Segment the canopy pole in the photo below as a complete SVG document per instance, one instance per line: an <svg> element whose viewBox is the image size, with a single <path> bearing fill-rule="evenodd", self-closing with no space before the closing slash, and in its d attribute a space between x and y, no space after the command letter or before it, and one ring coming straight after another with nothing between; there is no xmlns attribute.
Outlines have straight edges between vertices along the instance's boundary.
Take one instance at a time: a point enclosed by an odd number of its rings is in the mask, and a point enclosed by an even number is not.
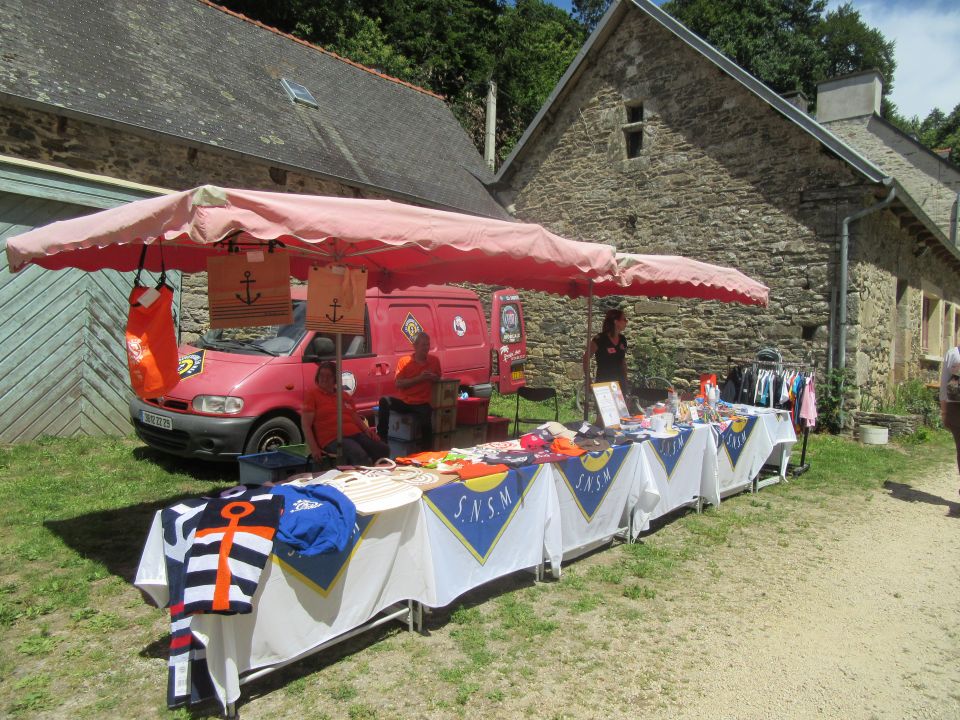
<svg viewBox="0 0 960 720"><path fill-rule="evenodd" d="M343 451L343 405L342 368L342 334L338 331L335 335L336 379L335 385L337 394L336 411L336 461L338 465L346 464Z"/></svg>
<svg viewBox="0 0 960 720"><path fill-rule="evenodd" d="M590 343L592 336L592 318L593 282L591 278L588 282L587 309L587 337L585 345L584 355L586 356L589 350ZM589 358L586 363L586 372L584 372L583 385L583 421L588 422L590 406L590 389Z"/></svg>

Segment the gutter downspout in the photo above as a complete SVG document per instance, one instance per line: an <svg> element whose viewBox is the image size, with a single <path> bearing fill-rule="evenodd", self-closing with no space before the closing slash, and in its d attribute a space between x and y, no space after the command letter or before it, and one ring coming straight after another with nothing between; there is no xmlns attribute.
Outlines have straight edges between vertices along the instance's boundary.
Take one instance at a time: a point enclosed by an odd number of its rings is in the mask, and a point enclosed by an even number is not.
<svg viewBox="0 0 960 720"><path fill-rule="evenodd" d="M881 210L890 205L896 196L896 186L890 188L888 196L880 202L846 217L842 221L841 241L840 246L838 296L837 300L838 312L838 329L837 368L842 371L845 367L845 354L847 334L847 296L848 274L849 230L850 223L859 220L868 215ZM892 182L892 178L885 178L883 182L887 186Z"/></svg>
<svg viewBox="0 0 960 720"><path fill-rule="evenodd" d="M951 235L950 239L953 247L956 248L958 243L960 232L960 190L956 194L954 205L954 214L953 221L951 225Z"/></svg>

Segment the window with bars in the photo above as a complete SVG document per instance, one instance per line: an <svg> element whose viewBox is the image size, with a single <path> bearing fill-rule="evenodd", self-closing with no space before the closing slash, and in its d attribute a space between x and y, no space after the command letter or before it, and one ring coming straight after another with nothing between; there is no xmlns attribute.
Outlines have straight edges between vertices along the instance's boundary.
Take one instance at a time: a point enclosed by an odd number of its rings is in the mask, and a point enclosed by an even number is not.
<svg viewBox="0 0 960 720"><path fill-rule="evenodd" d="M625 103L625 111L626 121L623 127L626 155L627 159L640 157L643 147L644 121L644 112L643 103L634 101Z"/></svg>

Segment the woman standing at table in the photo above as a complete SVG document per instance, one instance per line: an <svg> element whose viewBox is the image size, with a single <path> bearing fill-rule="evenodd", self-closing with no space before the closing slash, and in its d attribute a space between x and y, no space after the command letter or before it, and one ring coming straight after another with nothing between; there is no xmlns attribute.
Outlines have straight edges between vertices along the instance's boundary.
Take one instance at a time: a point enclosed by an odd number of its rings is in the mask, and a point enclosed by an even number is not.
<svg viewBox="0 0 960 720"><path fill-rule="evenodd" d="M337 398L336 363L327 361L320 364L315 375L316 386L307 390L302 415L302 430L311 455L315 458L321 457L323 453L335 454L337 437L336 406ZM370 465L374 461L389 455L389 448L368 425L356 409L351 397L341 390L343 454L346 461L352 465Z"/></svg>
<svg viewBox="0 0 960 720"><path fill-rule="evenodd" d="M939 396L941 408L941 417L944 425L951 433L954 439L957 456L958 470L960 470L960 348L954 346L947 352L942 362L940 387Z"/></svg>
<svg viewBox="0 0 960 720"><path fill-rule="evenodd" d="M628 395L627 368L626 355L628 346L626 337L622 334L628 322L623 311L619 309L611 309L606 313L600 333L591 339L583 358L584 375L589 377L589 365L591 356L595 359L596 365L595 383L618 381L624 395Z"/></svg>

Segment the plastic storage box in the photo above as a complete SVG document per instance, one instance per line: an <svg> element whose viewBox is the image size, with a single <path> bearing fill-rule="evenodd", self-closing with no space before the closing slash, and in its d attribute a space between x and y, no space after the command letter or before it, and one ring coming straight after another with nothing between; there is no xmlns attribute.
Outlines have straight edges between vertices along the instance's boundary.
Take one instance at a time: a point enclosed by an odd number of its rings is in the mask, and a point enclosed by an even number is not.
<svg viewBox="0 0 960 720"><path fill-rule="evenodd" d="M489 407L489 398L471 397L472 398L460 399L457 402L456 424L459 426L466 425L478 425L486 423L487 414Z"/></svg>
<svg viewBox="0 0 960 720"><path fill-rule="evenodd" d="M421 430L419 421L416 415L404 413L392 412L389 417L388 438L404 441L413 441L420 437Z"/></svg>
<svg viewBox="0 0 960 720"><path fill-rule="evenodd" d="M260 485L266 482L275 482L284 480L291 475L308 471L310 466L305 457L300 457L284 452L275 451L248 455L238 457L241 484Z"/></svg>
<svg viewBox="0 0 960 720"><path fill-rule="evenodd" d="M487 415L487 426L486 442L504 441L508 439L509 427L511 421L509 418Z"/></svg>

